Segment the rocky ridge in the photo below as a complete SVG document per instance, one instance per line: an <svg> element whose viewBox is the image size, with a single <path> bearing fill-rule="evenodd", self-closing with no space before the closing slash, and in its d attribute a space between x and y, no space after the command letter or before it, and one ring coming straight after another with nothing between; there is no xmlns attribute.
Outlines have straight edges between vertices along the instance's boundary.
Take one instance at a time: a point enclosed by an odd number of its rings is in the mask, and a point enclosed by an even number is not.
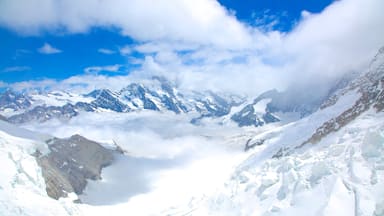
<svg viewBox="0 0 384 216"><path fill-rule="evenodd" d="M368 72L364 74L352 82L345 88L341 90L324 103L320 108L323 109L333 105L337 102L339 98L351 91L356 91L361 95L352 107L336 117L331 119L318 128L315 132L303 145L307 143L317 143L324 137L332 132L338 131L341 128L346 125L368 109L373 108L378 112L381 112L384 108L384 47L379 50L379 51L371 63Z"/></svg>

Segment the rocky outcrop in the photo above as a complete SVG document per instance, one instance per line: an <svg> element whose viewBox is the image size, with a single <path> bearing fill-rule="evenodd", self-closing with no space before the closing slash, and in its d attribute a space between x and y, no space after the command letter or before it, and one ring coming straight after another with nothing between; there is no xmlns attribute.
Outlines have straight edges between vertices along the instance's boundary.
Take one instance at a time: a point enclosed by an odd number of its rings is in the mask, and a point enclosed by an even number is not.
<svg viewBox="0 0 384 216"><path fill-rule="evenodd" d="M38 163L42 170L42 174L45 180L47 194L54 199L58 199L61 197L66 197L68 193L74 192L77 194L81 194L86 186L88 179L96 180L102 178L100 176L102 168L111 164L113 160L113 152L107 149L95 142L87 139L79 135L75 135L65 139L61 139L55 138L47 141L51 152L46 155L41 155L39 152L35 153Z"/></svg>
<svg viewBox="0 0 384 216"><path fill-rule="evenodd" d="M301 146L307 143L317 143L324 137L332 132L336 131L346 125L357 117L365 111L372 107L378 112L382 111L384 108L384 48L383 46L372 62L370 68L368 72L351 83L344 89L337 94L331 97L321 108L323 109L330 106L334 105L338 100L342 96L351 91L358 91L361 95L360 97L351 108L345 111L341 114L335 118L333 118L326 122L320 127L316 130L314 134L305 142Z"/></svg>
<svg viewBox="0 0 384 216"><path fill-rule="evenodd" d="M257 113L254 108L254 105L250 104L251 105L248 105L239 112L234 114L230 119L237 123L240 127L247 126L256 126L254 127L262 126L266 124L280 121L279 118L278 118L271 113L267 111L264 112L266 113Z"/></svg>
<svg viewBox="0 0 384 216"><path fill-rule="evenodd" d="M96 90L90 93L89 96L91 96L95 98L96 99L90 103L94 107L99 107L104 109L108 109L117 112L124 112L129 111L129 108L123 103L118 99L118 95L106 89L102 89L100 90Z"/></svg>

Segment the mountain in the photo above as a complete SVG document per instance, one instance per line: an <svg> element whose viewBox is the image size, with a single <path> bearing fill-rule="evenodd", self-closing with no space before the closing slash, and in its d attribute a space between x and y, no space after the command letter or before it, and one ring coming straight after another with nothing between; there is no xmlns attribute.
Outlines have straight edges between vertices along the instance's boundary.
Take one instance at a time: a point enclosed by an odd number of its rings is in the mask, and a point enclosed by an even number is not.
<svg viewBox="0 0 384 216"><path fill-rule="evenodd" d="M46 141L47 142L50 153L43 155L37 150L34 154L38 164L42 170L42 175L45 179L47 195L55 199L58 199L62 197L67 197L69 193L75 193L80 196L87 184L87 179L97 180L101 178L101 170L102 168L111 164L113 160L113 151L106 149L98 143L87 139L79 135L74 135L65 139L53 138Z"/></svg>
<svg viewBox="0 0 384 216"><path fill-rule="evenodd" d="M322 105L321 109L334 105L344 96L344 97L352 92L357 92L359 96L354 105L350 109L346 110L340 115L335 118L333 118L326 122L320 127L316 131L306 143L315 143L320 141L324 137L333 132L337 131L355 119L363 113L372 108L376 110L376 112L381 112L384 108L384 47L379 50L379 51L370 65L369 71L367 73L355 80L346 87L332 97Z"/></svg>
<svg viewBox="0 0 384 216"><path fill-rule="evenodd" d="M198 125L206 118L215 119L222 124L228 120L232 121L241 127L246 126L253 126L257 127L276 122L288 122L304 117L317 110L325 98L314 97L310 95L306 97L299 97L297 93L301 88L291 88L283 92L273 90L262 93L248 104L249 98L233 94L204 91L199 92L180 89L173 83L163 77L156 76L151 79L130 84L118 91L114 92L108 89L97 89L87 94L81 95L73 93L56 91L50 92L41 92L19 93L7 91L0 95L4 102L0 107L0 114L6 116L8 121L19 124L29 122L42 122L54 119L65 121L77 116L83 112L115 112L119 113L136 112L147 110L164 113L169 112L190 116L190 123ZM336 84L333 91L338 90L343 85ZM298 116L294 118L285 116Z"/></svg>
<svg viewBox="0 0 384 216"><path fill-rule="evenodd" d="M227 182L214 194L193 206L180 207L177 211L190 215L365 215L384 215L383 186L384 188L384 137L383 133L384 125L384 48L381 48L372 62L367 72L362 74L326 99L317 111L292 123L277 127L258 134L245 143L246 147L250 147L248 157L237 165ZM192 209L194 213L187 213Z"/></svg>
<svg viewBox="0 0 384 216"><path fill-rule="evenodd" d="M162 77L155 77L142 83L131 83L121 90L116 92L106 89L98 89L84 95L77 95L73 93L61 92L45 92L19 93L8 91L4 92L1 97L4 101L0 107L0 113L6 116L8 121L15 123L22 123L34 121L39 122L43 122L51 119L68 120L82 112L114 112L121 113L146 110L162 112L172 112L178 114L190 114L194 116L190 121L196 123L203 118L214 117L220 117L229 114L232 107L238 106L244 102L244 98L239 96L229 94L215 93L211 91L198 92L192 91L184 91L181 93L173 83Z"/></svg>
<svg viewBox="0 0 384 216"><path fill-rule="evenodd" d="M111 164L114 159L114 155L120 154L119 151L107 149L98 143L87 139L79 135L74 135L68 138L61 139L20 128L6 122L0 120L1 150L0 160L4 163L13 163L15 169L5 173L6 176L9 172L19 172L12 175L20 179L13 183L15 190L22 185L27 186L30 184L34 187L38 186L40 191L45 184L46 195L52 198L57 199L69 196L70 193L81 194L86 186L88 179L97 180L101 179L101 169ZM6 188L6 193L11 193L13 188ZM2 182L2 188L7 185L8 183ZM2 176L4 181L8 181L7 177ZM0 203L0 214L3 210ZM40 169L42 176L35 176L40 174Z"/></svg>
<svg viewBox="0 0 384 216"><path fill-rule="evenodd" d="M240 127L245 126L254 126L256 127L271 123L283 121L285 123L298 120L298 119L303 118L315 112L323 106L329 98L348 85L360 75L356 72L352 72L344 75L338 80L320 93L313 90L311 86L303 85L293 85L283 91L278 91L275 89L262 93L250 103L243 105L242 109L231 116L231 120L237 123Z"/></svg>
<svg viewBox="0 0 384 216"><path fill-rule="evenodd" d="M20 94L15 92L11 90L7 90L1 94L0 97L0 111L4 114L8 113L9 112L15 112L17 111L26 109L30 107L32 103L30 98L25 94L24 93Z"/></svg>
<svg viewBox="0 0 384 216"><path fill-rule="evenodd" d="M0 120L0 158L2 170L0 177L0 215L75 215L76 207L66 207L65 202L79 202L77 195L82 194L83 190L90 179L96 180L100 180L101 169L113 163L115 155L121 154L116 151L108 149L97 143L87 139L79 135L74 135L68 138L60 139L52 136L31 131L21 128ZM61 201L52 201L59 199Z"/></svg>
<svg viewBox="0 0 384 216"><path fill-rule="evenodd" d="M39 117L31 120L59 118L68 114L67 119L75 118L83 112L111 112L117 116L125 112L151 110L150 118L162 112L177 116L190 114L192 118L176 118L176 121L187 121L183 127L193 120L194 126L187 129L186 136L174 137L154 135L155 130L136 136L124 136L122 146L113 145L108 147L79 135L60 138L24 129L0 120L0 211L0 215L104 215L109 213L123 215L226 215L384 215L384 47L374 58L367 71L354 78L340 80L325 98L310 100L305 104L287 100L291 92L268 91L251 100L232 95L209 92L180 92L177 87L157 77L148 83L132 83L120 91L98 90L86 95L78 95L60 92L21 96L31 102L27 107L9 105L7 113L20 113L7 117L8 121L22 114ZM135 157L129 153L138 141L140 151L148 146L176 153L162 157L155 155ZM201 124L204 118L231 119L241 126L264 126L244 128L218 124L212 129ZM112 202L97 204L91 202L81 203L78 195L89 199L96 192L96 198ZM284 113L298 113L298 118L289 122L284 122ZM121 136L115 131L127 122L111 127L112 135ZM139 133L134 129L122 128L122 133ZM61 111L66 106L77 113ZM178 154L185 143L186 151ZM104 188L113 188L112 192L107 193ZM136 191L126 196L126 190ZM199 153L195 155L187 154L194 151ZM5 98L15 98L19 96L13 95ZM268 124L276 121L282 124ZM105 142L105 134L100 135Z"/></svg>
<svg viewBox="0 0 384 216"><path fill-rule="evenodd" d="M95 99L88 105L90 109L84 109L87 110L91 110L91 111L96 109L99 108L105 109L117 112L122 112L129 111L128 106L123 103L119 100L119 94L111 92L111 91L106 89L103 89L99 90L95 90L85 96L89 96ZM82 104L81 108L86 107L86 104Z"/></svg>
<svg viewBox="0 0 384 216"><path fill-rule="evenodd" d="M272 90L264 93L259 96L250 104L246 105L243 109L231 116L231 119L236 122L237 122L240 127L245 126L262 126L268 123L278 122L280 120L277 116L273 115L269 109L269 106L272 102L275 96L279 94L276 90Z"/></svg>

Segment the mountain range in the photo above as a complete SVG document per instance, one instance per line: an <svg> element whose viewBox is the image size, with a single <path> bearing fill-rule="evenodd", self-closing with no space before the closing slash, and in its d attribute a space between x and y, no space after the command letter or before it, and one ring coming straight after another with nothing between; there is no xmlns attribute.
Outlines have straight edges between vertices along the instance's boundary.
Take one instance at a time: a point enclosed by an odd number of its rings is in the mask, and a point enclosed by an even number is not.
<svg viewBox="0 0 384 216"><path fill-rule="evenodd" d="M149 111L164 113L165 112L191 116L190 122L197 125L204 119L208 118L215 119L222 123L229 120L241 127L246 126L253 126L258 127L267 124L286 120L286 114L295 114L296 119L304 117L317 110L326 98L317 96L304 98L295 96L298 88L290 88L282 92L271 90L263 93L253 99L249 96L242 96L234 94L209 91L200 92L180 89L177 85L163 77L156 76L142 82L131 83L119 91L114 91L107 89L98 89L86 94L77 94L72 92L58 91L46 91L16 92L10 89L0 94L0 115L4 116L9 122L20 124L30 122L44 122L53 119L66 121L84 112L110 112L123 113ZM343 87L338 82L329 94Z"/></svg>
<svg viewBox="0 0 384 216"><path fill-rule="evenodd" d="M5 215L103 215L107 214L176 215L384 215L384 46L373 59L368 69L357 74L350 74L337 81L324 95L314 98L293 97L298 90L293 87L283 91L271 90L252 98L231 94L206 91L199 92L183 90L163 77L155 77L142 83L132 83L117 92L106 89L100 89L84 94L57 91L47 92L16 92L9 90L1 94L0 99L0 161L4 171L0 175L0 214ZM185 129L187 135L176 138L160 132L161 136L151 131L138 139L124 139L126 143L117 143L113 140L93 141L80 135L61 138L22 128L32 122L42 125L55 119L64 123L80 118L84 113L111 114L118 117L126 113L135 113L139 116L151 112L150 118L162 114L174 116L186 116L188 125L206 130L204 123L207 119L218 123L210 133L198 134L190 128ZM167 148L161 142L176 146L175 154L160 155L136 156L132 144L141 140L159 149ZM234 128L228 126L232 121L236 126L235 135L226 135ZM109 195L102 187L115 189ZM138 191L125 197L124 191ZM122 134L130 133L128 129L122 128ZM185 151L181 151L182 146L187 146ZM145 170L145 174L140 175L140 170ZM118 134L115 127L112 134ZM149 181L149 186L141 183ZM109 200L117 201L110 205ZM146 137L155 137L154 141Z"/></svg>

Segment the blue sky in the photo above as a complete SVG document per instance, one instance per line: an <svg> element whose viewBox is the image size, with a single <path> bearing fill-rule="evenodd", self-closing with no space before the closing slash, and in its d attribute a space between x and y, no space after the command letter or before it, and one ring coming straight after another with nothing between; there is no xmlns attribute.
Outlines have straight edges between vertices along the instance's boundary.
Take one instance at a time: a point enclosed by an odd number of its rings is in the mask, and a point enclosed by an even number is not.
<svg viewBox="0 0 384 216"><path fill-rule="evenodd" d="M267 23L277 19L279 22L273 28L280 31L290 31L295 24L299 21L301 16L301 12L305 10L314 13L318 13L322 11L325 7L331 4L335 0L287 0L244 0L240 1L236 0L219 0L219 2L227 8L235 11L236 17L243 22L247 22L251 24L257 24L254 19L263 19L264 17Z"/></svg>
<svg viewBox="0 0 384 216"><path fill-rule="evenodd" d="M20 89L41 87L48 88L70 89L77 85L85 88L80 91L89 91L95 88L121 88L133 79L161 75L177 81L187 88L232 91L243 93L256 92L277 87L284 88L292 84L330 81L348 72L363 70L380 47L384 45L384 28L382 28L384 1L380 0L241 0L156 0L99 1L57 0L1 0L0 5L0 88L9 88Z"/></svg>
<svg viewBox="0 0 384 216"><path fill-rule="evenodd" d="M0 53L0 76L2 81L10 83L28 80L48 78L60 79L64 79L75 75L84 73L85 68L97 66L116 65L120 65L119 71L115 72L101 71L99 73L114 75L120 75L128 72L137 66L128 62L126 56L120 55L118 50L126 45L139 43L128 36L122 36L117 29L112 28L108 29L95 27L85 33L65 34L46 32L36 35L26 35L3 26L0 29L1 46ZM228 9L235 12L236 17L241 21L252 25L256 25L255 19L264 19L265 23L257 23L257 25L266 25L274 20L281 21L272 27L281 31L290 31L292 27L300 18L301 11L306 10L313 12L319 12L333 1L327 0L315 0L303 1L297 0L293 1L279 0L263 1L265 0L246 0L242 1L232 0L220 0L220 3ZM38 50L46 43L60 52L54 53L42 53ZM142 57L142 55L135 53L130 53L136 57ZM110 52L110 54L104 54Z"/></svg>

